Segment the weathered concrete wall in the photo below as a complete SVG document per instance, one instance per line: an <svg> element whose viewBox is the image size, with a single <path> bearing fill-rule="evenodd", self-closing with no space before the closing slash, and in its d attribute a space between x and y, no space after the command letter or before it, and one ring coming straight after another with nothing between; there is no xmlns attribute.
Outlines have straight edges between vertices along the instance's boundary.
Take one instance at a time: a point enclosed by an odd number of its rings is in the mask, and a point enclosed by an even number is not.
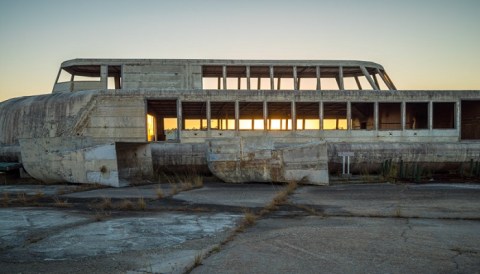
<svg viewBox="0 0 480 274"><path fill-rule="evenodd" d="M164 172L165 173L171 173L175 172L180 173L196 172L205 173L209 173L206 158L206 143L164 143L160 142L158 143L151 143L151 149L154 171L158 173Z"/></svg>
<svg viewBox="0 0 480 274"><path fill-rule="evenodd" d="M86 136L99 139L122 141L145 141L146 137L146 119L145 102L143 96L128 96L130 95L116 96L108 93L104 93L94 99L91 110L86 113L78 123L75 129L75 135L80 136Z"/></svg>
<svg viewBox="0 0 480 274"><path fill-rule="evenodd" d="M48 183L57 182L90 183L96 183L115 187L119 187L128 185L133 181L152 176L152 162L149 145L144 143L103 143L102 140L96 140L89 138L66 138L58 137L56 138L44 138L20 139L22 162L24 169L34 178Z"/></svg>
<svg viewBox="0 0 480 274"><path fill-rule="evenodd" d="M18 139L23 138L33 138L52 137L67 136L72 134L77 118L86 108L89 102L97 92L88 92L65 93L15 98L0 103L0 146L11 145L18 144Z"/></svg>
<svg viewBox="0 0 480 274"><path fill-rule="evenodd" d="M265 137L263 138L244 138L212 139L208 141L207 156L207 164L212 173L226 182L238 183L251 182L279 182L300 181L308 184L325 185L329 183L327 161L327 152L325 142L296 143L277 143L271 138Z"/></svg>

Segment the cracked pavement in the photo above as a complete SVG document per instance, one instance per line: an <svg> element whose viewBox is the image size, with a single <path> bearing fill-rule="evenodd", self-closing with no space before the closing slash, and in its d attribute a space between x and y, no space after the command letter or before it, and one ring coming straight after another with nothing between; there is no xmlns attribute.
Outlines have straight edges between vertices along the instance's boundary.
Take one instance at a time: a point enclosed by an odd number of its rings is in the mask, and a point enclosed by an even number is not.
<svg viewBox="0 0 480 274"><path fill-rule="evenodd" d="M371 184L335 185L326 187L299 186L283 205L263 216L242 232L236 231L246 209L257 213L270 202L283 187L279 185L261 184L235 185L211 182L202 188L185 191L159 199L155 197L156 185L114 189L81 190L57 196L61 199L68 199L69 207L58 207L52 202L55 186L45 186L45 196L30 205L14 203L19 189L29 191L29 187L0 186L1 193L9 193L11 201L0 208L0 272L11 273L86 273L222 273L404 273L411 272L434 273L478 273L480 263L480 184ZM112 205L127 199L145 198L147 209L111 209L99 211L96 207L106 197L112 197ZM34 186L29 193L35 195L42 191L42 186Z"/></svg>

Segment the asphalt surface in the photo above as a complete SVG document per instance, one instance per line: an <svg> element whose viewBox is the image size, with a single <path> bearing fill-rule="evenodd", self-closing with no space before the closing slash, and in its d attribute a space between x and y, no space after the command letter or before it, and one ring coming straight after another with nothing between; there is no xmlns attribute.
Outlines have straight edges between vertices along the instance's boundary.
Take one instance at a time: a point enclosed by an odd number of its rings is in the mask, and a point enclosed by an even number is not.
<svg viewBox="0 0 480 274"><path fill-rule="evenodd" d="M298 187L285 204L258 219L255 223L244 230L237 230L246 210L257 212L270 203L283 186L267 184L230 185L221 183L207 183L201 188L182 192L159 199L156 193L159 187L167 193L170 185L150 185L117 189L107 188L87 190L67 185L71 193L63 194L65 186L11 185L0 185L2 201L0 211L0 273L184 273L190 271L196 273L480 273L480 184L366 184ZM99 208L92 205L106 198L112 198L113 203L120 203L125 199L145 199L147 209L129 208ZM54 197L75 201L68 206L51 203ZM28 197L27 201L20 201L22 192Z"/></svg>

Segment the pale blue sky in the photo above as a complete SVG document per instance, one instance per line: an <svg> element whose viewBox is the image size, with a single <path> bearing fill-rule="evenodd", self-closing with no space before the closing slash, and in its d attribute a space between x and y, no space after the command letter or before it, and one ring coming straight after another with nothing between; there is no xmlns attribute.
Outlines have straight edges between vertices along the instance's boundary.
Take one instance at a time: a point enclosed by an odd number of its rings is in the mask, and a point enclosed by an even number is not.
<svg viewBox="0 0 480 274"><path fill-rule="evenodd" d="M13 97L36 94L50 93L61 61L77 58L167 58L260 59L350 59L378 62L383 65L399 89L480 89L480 0L401 0L354 0L240 1L211 0L183 1L146 1L105 0L99 1L39 0L0 0L0 101Z"/></svg>

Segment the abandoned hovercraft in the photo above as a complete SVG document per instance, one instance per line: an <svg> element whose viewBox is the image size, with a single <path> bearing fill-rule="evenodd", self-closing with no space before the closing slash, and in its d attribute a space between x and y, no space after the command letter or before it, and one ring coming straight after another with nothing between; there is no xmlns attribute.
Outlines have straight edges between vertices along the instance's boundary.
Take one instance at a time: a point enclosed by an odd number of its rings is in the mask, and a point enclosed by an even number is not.
<svg viewBox="0 0 480 274"><path fill-rule="evenodd" d="M438 170L454 169L465 163L477 163L480 159L480 90L450 91L398 90L382 66L373 62L352 61L172 60L76 59L62 63L52 94L15 98L0 103L0 162L20 162L26 173L39 180L50 182L98 183L117 187L127 185L137 178L151 175L153 171L192 168L209 171L226 182L300 181L312 184L329 184L329 174L336 172L346 174L377 170L384 161L392 161Z"/></svg>

